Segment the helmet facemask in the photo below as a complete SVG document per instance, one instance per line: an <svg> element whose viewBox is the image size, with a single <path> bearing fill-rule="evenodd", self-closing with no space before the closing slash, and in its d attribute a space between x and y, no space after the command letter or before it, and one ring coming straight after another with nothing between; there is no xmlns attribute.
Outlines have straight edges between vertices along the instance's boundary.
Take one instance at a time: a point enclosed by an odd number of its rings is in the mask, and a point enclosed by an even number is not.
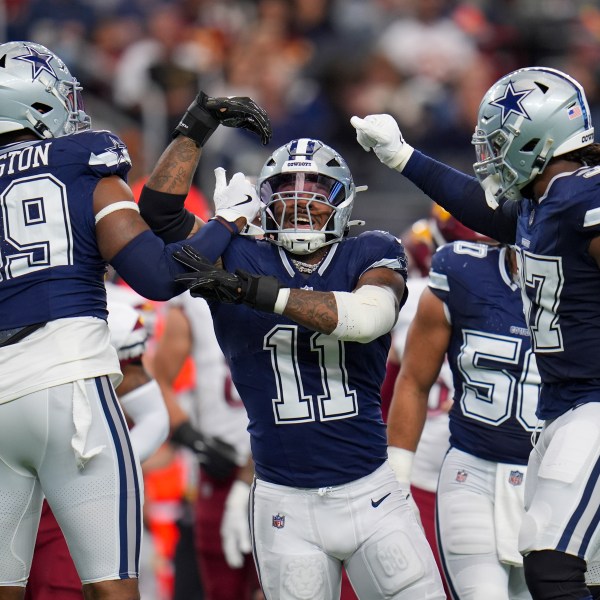
<svg viewBox="0 0 600 600"><path fill-rule="evenodd" d="M518 70L503 77L486 92L479 109L478 122L472 140L476 152L475 173L485 191L488 204L494 208L504 200L518 200L522 196L520 192L542 173L552 158L593 143L593 131L589 108L583 88L571 77L554 69L534 67Z"/></svg>
<svg viewBox="0 0 600 600"><path fill-rule="evenodd" d="M294 254L301 255L311 254L320 248L338 241L347 234L356 190L349 170L342 158L332 149L317 140L300 139L276 150L264 166L259 178L258 191L263 204L261 223L266 239Z"/></svg>

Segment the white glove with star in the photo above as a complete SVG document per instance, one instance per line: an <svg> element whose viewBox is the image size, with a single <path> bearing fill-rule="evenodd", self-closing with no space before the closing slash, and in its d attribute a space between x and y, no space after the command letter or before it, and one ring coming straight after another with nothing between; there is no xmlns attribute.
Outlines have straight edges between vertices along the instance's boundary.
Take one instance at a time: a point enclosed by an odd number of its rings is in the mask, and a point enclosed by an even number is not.
<svg viewBox="0 0 600 600"><path fill-rule="evenodd" d="M372 149L381 162L387 166L401 172L404 168L414 150L403 138L397 123L391 115L385 114L367 115L364 119L353 115L350 121L351 125L356 129L358 142L367 152Z"/></svg>
<svg viewBox="0 0 600 600"><path fill-rule="evenodd" d="M240 217L244 217L249 228L258 213L261 203L258 197L255 186L247 179L243 173L238 172L233 175L229 183L227 183L226 172L221 166L214 170L216 183L213 198L215 209L215 215L224 219L229 222L233 222Z"/></svg>
<svg viewBox="0 0 600 600"><path fill-rule="evenodd" d="M248 507L250 486L238 478L233 484L226 500L224 513L220 529L223 551L228 565L232 568L242 568L244 561L244 554L249 554L252 550L249 523Z"/></svg>

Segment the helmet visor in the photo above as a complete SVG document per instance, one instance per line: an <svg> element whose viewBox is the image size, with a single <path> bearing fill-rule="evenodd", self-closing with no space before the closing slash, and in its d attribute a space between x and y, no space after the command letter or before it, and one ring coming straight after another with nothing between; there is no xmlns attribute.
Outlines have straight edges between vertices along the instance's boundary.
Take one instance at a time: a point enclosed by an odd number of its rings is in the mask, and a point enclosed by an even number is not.
<svg viewBox="0 0 600 600"><path fill-rule="evenodd" d="M260 190L260 197L263 203L268 204L272 201L274 196L287 197L299 195L306 195L307 199L317 199L326 201L329 205L337 207L346 199L344 187L342 183L331 177L314 173L299 172L275 175L265 180L262 184Z"/></svg>

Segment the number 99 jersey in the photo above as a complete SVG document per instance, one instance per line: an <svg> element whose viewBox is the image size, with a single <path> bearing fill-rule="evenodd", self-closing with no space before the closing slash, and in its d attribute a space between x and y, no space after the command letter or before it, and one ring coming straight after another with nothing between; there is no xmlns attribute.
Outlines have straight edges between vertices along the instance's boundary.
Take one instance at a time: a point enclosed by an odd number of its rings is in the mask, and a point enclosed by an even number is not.
<svg viewBox="0 0 600 600"><path fill-rule="evenodd" d="M450 412L450 442L451 446L485 460L526 465L531 448L530 436L537 423L535 412L539 395L540 379L524 317L520 289L513 281L508 267L506 247L460 241L440 247L433 257L429 284L430 290L446 304L452 329L447 355L453 377L455 390L453 407Z"/></svg>
<svg viewBox="0 0 600 600"><path fill-rule="evenodd" d="M116 135L106 131L87 131L48 140L26 141L0 148L0 309L3 330L64 318L90 316L106 319L106 296L104 286L105 262L99 252L96 241L93 201L94 190L101 177L117 175L125 179L131 165L126 147Z"/></svg>

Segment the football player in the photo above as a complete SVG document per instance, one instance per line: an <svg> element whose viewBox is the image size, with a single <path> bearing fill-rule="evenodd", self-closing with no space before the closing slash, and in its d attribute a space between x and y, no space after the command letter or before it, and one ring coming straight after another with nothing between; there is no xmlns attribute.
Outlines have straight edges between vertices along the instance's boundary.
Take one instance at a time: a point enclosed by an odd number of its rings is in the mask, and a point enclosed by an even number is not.
<svg viewBox="0 0 600 600"><path fill-rule="evenodd" d="M148 332L139 313L131 304L110 298L113 285L107 282L109 321L111 343L117 351L123 376L123 380L117 389L119 403L132 424L130 431L131 444L141 463L150 457L166 439L169 431L169 418L165 404L156 381L149 376L142 363L148 337ZM80 581L62 532L48 504L44 502L37 536L32 565L26 589L25 600L78 600L83 598Z"/></svg>
<svg viewBox="0 0 600 600"><path fill-rule="evenodd" d="M131 165L125 144L109 131L90 131L90 119L82 107L81 88L61 59L45 47L29 42L11 42L0 45L0 313L0 512L5 515L0 524L0 598L21 598L29 572L43 496L47 499L69 545L87 598L128 599L138 598L138 563L141 540L142 488L139 465L114 388L122 378L117 354L110 342L103 277L109 262L137 293L161 301L181 292L173 277L185 270L172 256L182 244L167 244L154 235L141 217L126 178ZM200 155L200 147L220 124L249 128L268 140L271 130L265 113L248 98L214 99L200 93L177 129L177 136L160 159L161 174L186 157L190 176L178 171L177 185L148 187L145 195L167 204L186 195ZM192 247L209 254L230 241L232 226L213 220L194 235L195 217L175 211L175 216L162 226L167 234L184 229Z"/></svg>
<svg viewBox="0 0 600 600"><path fill-rule="evenodd" d="M405 345L408 328L415 315L421 294L427 287L432 257L440 246L446 243L459 240L474 241L489 239L463 225L436 203L432 203L429 216L414 223L400 236L407 254L409 268L407 284L411 292L392 332L392 342L382 394L382 405L384 420L386 420ZM453 387L452 378L447 362L443 362L436 383L430 388L427 416L413 460L410 481L412 494L419 511L420 519L440 570L441 566L435 533L435 498L440 469L448 447L448 412L452 404Z"/></svg>
<svg viewBox="0 0 600 600"><path fill-rule="evenodd" d="M425 420L429 394L446 356L452 372L455 396L450 413L450 449L443 462L437 489L436 521L443 568L452 598L530 598L524 577L517 539L523 512L523 492L527 461L531 447L531 435L537 424L535 413L539 389L539 376L524 320L520 290L516 282L516 262L514 250L506 246L461 241L441 247L433 257L428 287L421 296L417 312L410 328L388 421L388 440L394 451L410 463ZM413 473L420 467L413 462Z"/></svg>
<svg viewBox="0 0 600 600"><path fill-rule="evenodd" d="M385 232L366 232L356 237L347 237L356 190L348 165L336 151L318 140L303 138L279 147L267 160L258 179L263 239L235 236L221 256L226 271L219 270L188 247L179 256L193 271L181 278L188 281L192 294L208 298L217 338L231 368L231 375L248 413L250 437L256 475L250 483L250 517L254 556L265 598L290 600L302 597L339 598L343 565L359 598L444 598L444 592L432 554L408 500L408 488L400 486L387 460L386 434L381 412L380 390L390 343L390 333L406 295L406 259L401 243Z"/></svg>
<svg viewBox="0 0 600 600"><path fill-rule="evenodd" d="M595 142L589 107L583 87L566 73L543 67L529 67L512 72L498 80L483 97L473 138L476 154L475 177L467 176L414 150L403 139L394 118L385 114L350 119L362 147L375 153L385 165L398 170L465 224L503 242L516 244L525 316L542 381L537 416L543 422L529 460L524 517L519 539L528 588L535 599L583 598L600 597L597 579L586 584L585 572L600 550L600 486L597 472L600 467L600 356L596 350L600 337L600 272L600 147Z"/></svg>

